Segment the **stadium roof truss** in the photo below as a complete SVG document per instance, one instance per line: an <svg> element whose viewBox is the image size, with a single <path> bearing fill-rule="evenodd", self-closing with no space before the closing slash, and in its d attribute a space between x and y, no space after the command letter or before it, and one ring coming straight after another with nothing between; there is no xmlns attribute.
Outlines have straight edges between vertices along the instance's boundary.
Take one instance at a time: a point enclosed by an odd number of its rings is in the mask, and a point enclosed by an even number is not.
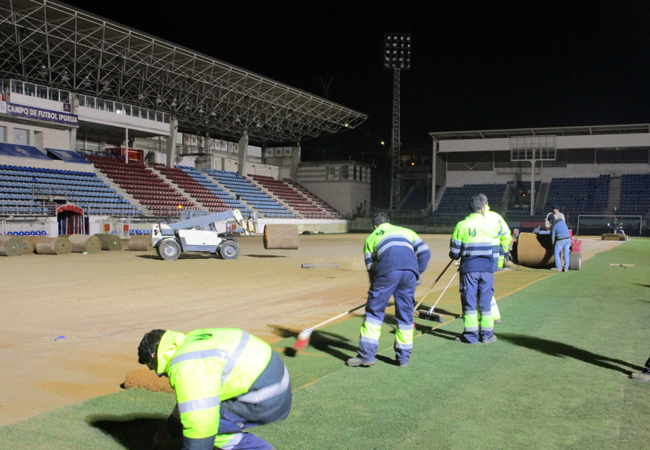
<svg viewBox="0 0 650 450"><path fill-rule="evenodd" d="M650 133L650 124L628 124L624 125L607 125L585 126L538 128L502 129L492 130L457 131L445 132L431 132L430 135L433 139L440 140L463 139L483 139L506 138L521 136L544 136L548 135L559 136L587 136L592 135L615 134Z"/></svg>
<svg viewBox="0 0 650 450"><path fill-rule="evenodd" d="M364 114L215 59L50 0L0 0L0 76L45 84L67 90L176 114L180 129L215 136L240 138L246 130L252 142L292 142L355 128L368 118Z"/></svg>

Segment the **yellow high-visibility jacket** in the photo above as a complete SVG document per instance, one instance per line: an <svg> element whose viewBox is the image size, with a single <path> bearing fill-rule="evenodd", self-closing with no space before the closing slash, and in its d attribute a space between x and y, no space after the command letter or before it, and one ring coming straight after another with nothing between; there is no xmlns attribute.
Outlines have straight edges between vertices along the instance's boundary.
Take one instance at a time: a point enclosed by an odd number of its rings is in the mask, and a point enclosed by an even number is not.
<svg viewBox="0 0 650 450"><path fill-rule="evenodd" d="M216 436L215 445L220 447L229 441L233 435L217 435L220 419L220 402L245 394L268 365L272 354L272 349L267 343L239 329L227 329L201 329L192 331L186 335L173 331L168 331L162 336L157 353L158 364L157 374L168 374L170 385L175 390L185 439L203 439Z"/></svg>

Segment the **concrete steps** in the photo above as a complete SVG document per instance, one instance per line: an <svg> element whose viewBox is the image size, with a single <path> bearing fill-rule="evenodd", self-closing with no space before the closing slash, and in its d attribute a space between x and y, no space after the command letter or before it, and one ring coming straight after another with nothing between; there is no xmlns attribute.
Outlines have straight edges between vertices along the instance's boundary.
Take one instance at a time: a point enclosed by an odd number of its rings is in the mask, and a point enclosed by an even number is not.
<svg viewBox="0 0 650 450"><path fill-rule="evenodd" d="M98 169L96 169L95 172L104 182L121 195L126 199L139 210L146 215L152 215L153 213L143 205L141 203L125 190L123 189L110 178Z"/></svg>
<svg viewBox="0 0 650 450"><path fill-rule="evenodd" d="M185 191L176 183L166 176L159 170L154 167L148 166L146 167L156 175L162 179L167 183L175 190L182 195L190 200L197 205L202 209L209 212L209 207L207 207L201 202L189 193Z"/></svg>
<svg viewBox="0 0 650 450"><path fill-rule="evenodd" d="M606 213L610 215L615 214L615 208L619 207L620 201L622 177L611 177L609 184L609 193L607 206Z"/></svg>
<svg viewBox="0 0 650 450"><path fill-rule="evenodd" d="M300 218L305 218L298 211L293 208L287 203L278 197L266 188L261 184L251 178L246 177L247 180L271 198L280 204L293 214Z"/></svg>

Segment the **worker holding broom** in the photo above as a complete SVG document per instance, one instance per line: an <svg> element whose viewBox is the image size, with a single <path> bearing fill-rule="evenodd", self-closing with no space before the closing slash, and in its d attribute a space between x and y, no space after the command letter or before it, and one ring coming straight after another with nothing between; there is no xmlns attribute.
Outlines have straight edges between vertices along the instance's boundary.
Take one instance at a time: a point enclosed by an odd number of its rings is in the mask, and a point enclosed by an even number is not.
<svg viewBox="0 0 650 450"><path fill-rule="evenodd" d="M469 202L470 215L456 225L451 239L449 257L454 260L461 259L459 288L461 295L464 325L464 333L455 341L470 344L475 344L479 342L488 343L495 342L497 339L493 332L494 328L494 319L492 315L490 303L494 292L495 251L493 245L494 241L500 234L500 228L495 221L485 217L486 203L483 197L476 195ZM480 320L477 312L477 308L480 313Z"/></svg>
<svg viewBox="0 0 650 450"><path fill-rule="evenodd" d="M145 334L138 348L139 363L144 364L160 376L168 376L170 384L176 393L177 404L167 422L165 429L159 430L154 439L154 449L166 447L172 440L182 438L182 450L211 450L216 446L225 450L272 450L273 446L256 436L242 431L251 427L284 420L289 414L292 399L289 373L283 362L267 343L239 329L199 329L185 335L175 331L158 330Z"/></svg>
<svg viewBox="0 0 650 450"><path fill-rule="evenodd" d="M379 213L373 219L374 230L366 240L364 248L365 260L371 283L365 308L365 318L361 328L358 355L348 360L347 365L353 367L374 365L384 316L390 297L394 296L397 327L395 334L395 343L396 363L401 367L408 366L413 343L414 328L413 321L415 291L418 278L426 269L431 255L429 248L412 230L392 225L386 213Z"/></svg>
<svg viewBox="0 0 650 450"><path fill-rule="evenodd" d="M509 227L501 215L496 212L490 210L487 195L480 193L482 194L477 194L485 201L485 218L495 222L495 226L500 228L500 233L493 239L493 249L499 252L495 255L495 272L505 267L505 263L510 257L510 246L512 239ZM495 324L501 323L501 317L499 309L493 294L491 301L491 310Z"/></svg>

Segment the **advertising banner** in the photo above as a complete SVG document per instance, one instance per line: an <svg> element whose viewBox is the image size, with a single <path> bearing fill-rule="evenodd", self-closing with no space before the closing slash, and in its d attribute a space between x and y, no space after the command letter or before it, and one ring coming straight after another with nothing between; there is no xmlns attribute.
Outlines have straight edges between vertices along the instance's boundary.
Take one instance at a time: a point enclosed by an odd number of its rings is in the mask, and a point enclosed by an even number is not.
<svg viewBox="0 0 650 450"><path fill-rule="evenodd" d="M73 114L59 111L54 111L48 110L6 102L0 102L0 113L10 114L9 115L64 124L74 126L78 126L78 116Z"/></svg>

